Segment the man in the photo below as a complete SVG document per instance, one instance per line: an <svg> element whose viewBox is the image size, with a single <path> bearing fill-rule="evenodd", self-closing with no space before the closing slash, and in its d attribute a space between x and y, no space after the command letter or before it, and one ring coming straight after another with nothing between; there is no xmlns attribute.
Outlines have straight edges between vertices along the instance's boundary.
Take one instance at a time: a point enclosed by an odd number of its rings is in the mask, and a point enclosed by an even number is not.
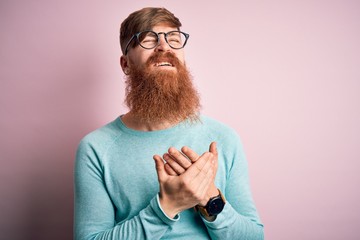
<svg viewBox="0 0 360 240"><path fill-rule="evenodd" d="M231 129L216 121L199 114L199 98L186 67L184 57L184 47L190 35L180 31L181 23L172 13L163 8L145 8L129 15L121 25L120 34L120 43L123 54L120 60L121 67L126 75L126 103L131 110L103 127L89 134L81 141L77 154L75 168L75 239L203 239L263 239L263 227L259 219L249 188L247 163L237 134Z"/></svg>

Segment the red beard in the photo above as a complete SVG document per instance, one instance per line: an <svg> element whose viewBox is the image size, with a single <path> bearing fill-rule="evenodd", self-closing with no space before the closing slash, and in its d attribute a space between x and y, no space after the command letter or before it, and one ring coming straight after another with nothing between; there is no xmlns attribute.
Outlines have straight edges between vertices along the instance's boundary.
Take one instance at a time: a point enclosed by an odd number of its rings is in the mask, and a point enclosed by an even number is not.
<svg viewBox="0 0 360 240"><path fill-rule="evenodd" d="M148 123L160 123L164 121L172 123L177 123L186 119L197 121L200 108L200 103L199 96L192 83L191 77L185 66L171 53L154 52L154 54L148 59L144 68L140 68L131 63L131 69L126 81L126 97L125 102L131 111L141 122ZM154 69L154 64L161 62L170 62L177 71L168 70Z"/></svg>

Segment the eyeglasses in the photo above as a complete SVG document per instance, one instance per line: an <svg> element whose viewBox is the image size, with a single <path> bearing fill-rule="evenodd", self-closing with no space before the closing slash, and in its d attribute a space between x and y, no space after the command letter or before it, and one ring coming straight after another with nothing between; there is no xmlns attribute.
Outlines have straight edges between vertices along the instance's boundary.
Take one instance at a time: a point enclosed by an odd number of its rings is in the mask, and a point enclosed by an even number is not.
<svg viewBox="0 0 360 240"><path fill-rule="evenodd" d="M171 48L176 49L180 49L184 47L189 37L189 34L179 31L172 31L165 33L166 32L161 32L157 33L153 31L149 30L145 31L144 31L134 34L129 41L126 46L125 51L125 55L127 54L130 43L135 39L136 39L138 43L142 48L147 49L152 49L156 47L160 44L160 39L159 35L164 34L165 39L167 43Z"/></svg>

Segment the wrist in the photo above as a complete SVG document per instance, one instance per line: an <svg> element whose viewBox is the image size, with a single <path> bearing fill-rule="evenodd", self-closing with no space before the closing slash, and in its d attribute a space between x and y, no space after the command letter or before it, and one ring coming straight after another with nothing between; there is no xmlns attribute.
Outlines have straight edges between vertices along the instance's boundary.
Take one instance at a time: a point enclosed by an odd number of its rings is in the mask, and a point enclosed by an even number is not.
<svg viewBox="0 0 360 240"><path fill-rule="evenodd" d="M171 202L168 198L164 197L160 192L159 194L159 201L160 207L165 214L166 214L166 216L172 219L176 217L175 216L181 211L179 211L171 205Z"/></svg>
<svg viewBox="0 0 360 240"><path fill-rule="evenodd" d="M208 195L209 199L214 197L218 195L219 195L219 189L214 185L216 184L212 184L208 192Z"/></svg>
<svg viewBox="0 0 360 240"><path fill-rule="evenodd" d="M223 209L226 202L225 198L219 189L217 189L218 193L216 196L210 198L210 199L205 206L198 205L194 208L199 211L201 215L207 219L209 221L213 221L218 214L222 212Z"/></svg>
<svg viewBox="0 0 360 240"><path fill-rule="evenodd" d="M217 187L216 188L215 184L212 184L209 189L206 195L206 198L197 205L204 207L207 204L210 199L218 195L219 195L219 191Z"/></svg>

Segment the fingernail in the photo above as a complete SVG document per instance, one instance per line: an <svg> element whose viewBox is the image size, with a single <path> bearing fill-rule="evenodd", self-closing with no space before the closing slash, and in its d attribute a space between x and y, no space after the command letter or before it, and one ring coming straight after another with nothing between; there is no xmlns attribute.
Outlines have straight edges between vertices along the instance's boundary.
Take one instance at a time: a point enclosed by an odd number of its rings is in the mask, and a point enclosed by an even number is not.
<svg viewBox="0 0 360 240"><path fill-rule="evenodd" d="M172 154L176 152L175 151L174 147L170 147L168 151L171 155Z"/></svg>

